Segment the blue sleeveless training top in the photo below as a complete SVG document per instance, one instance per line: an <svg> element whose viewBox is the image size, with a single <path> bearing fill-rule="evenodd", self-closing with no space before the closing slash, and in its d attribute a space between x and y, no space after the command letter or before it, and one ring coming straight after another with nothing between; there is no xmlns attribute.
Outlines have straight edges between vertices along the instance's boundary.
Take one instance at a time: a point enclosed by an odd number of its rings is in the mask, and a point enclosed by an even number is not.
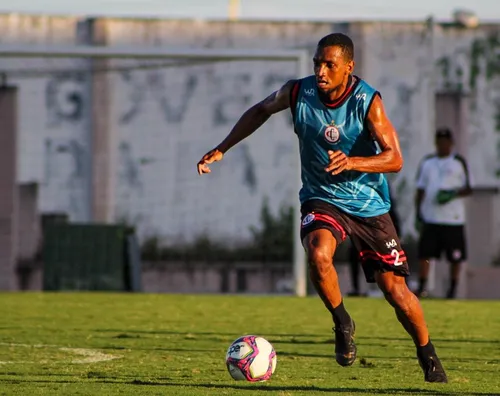
<svg viewBox="0 0 500 396"><path fill-rule="evenodd" d="M367 127L365 121L370 105L378 92L364 81L356 77L349 93L336 106L328 106L321 101L318 95L315 76L310 76L298 81L297 91L292 94L292 111L295 130L299 140L300 150L302 186L299 196L301 203L313 199L319 199L327 202L350 214L362 217L377 216L388 212L390 208L389 188L385 175L377 173L364 173L356 171L345 171L335 176L323 170L329 162L327 150L342 150L347 156L366 157L378 154L380 150Z"/></svg>

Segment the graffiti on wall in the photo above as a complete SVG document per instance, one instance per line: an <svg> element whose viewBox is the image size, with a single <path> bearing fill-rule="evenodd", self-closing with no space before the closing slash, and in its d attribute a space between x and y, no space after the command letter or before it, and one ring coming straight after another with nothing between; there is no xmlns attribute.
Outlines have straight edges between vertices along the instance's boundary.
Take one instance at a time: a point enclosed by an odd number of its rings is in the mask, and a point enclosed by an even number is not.
<svg viewBox="0 0 500 396"><path fill-rule="evenodd" d="M137 190L142 193L143 191L143 184L141 174L142 170L140 165L145 163L134 156L133 149L128 142L123 141L119 144L118 153L118 161L119 159L118 170L119 184L125 186L126 191Z"/></svg>
<svg viewBox="0 0 500 396"><path fill-rule="evenodd" d="M47 138L45 141L45 148L44 157L45 159L43 188L50 191L49 194L54 201L54 207L57 207L58 211L65 210L73 219L84 219L88 214L87 202L84 198L88 189L87 180L85 176L89 172L86 168L88 163L86 159L87 153L81 142L74 138Z"/></svg>
<svg viewBox="0 0 500 396"><path fill-rule="evenodd" d="M46 85L45 94L45 101L47 112L48 123L49 127L58 127L65 123L76 123L81 122L84 116L85 108L85 75L82 73L66 73L62 74L53 74Z"/></svg>
<svg viewBox="0 0 500 396"><path fill-rule="evenodd" d="M272 89L277 89L293 76L286 74L267 74L256 82L256 77L249 72L240 72L221 75L207 72L184 72L173 75L161 70L151 70L146 72L137 72L129 71L120 73L120 79L125 87L126 92L122 111L119 116L119 123L123 125L132 123L152 101L161 114L166 124L181 124L184 120L196 95L202 95L206 102L202 105L211 107L211 125L214 127L231 125L240 117L243 110L254 104L252 101L260 100L272 93ZM252 93L254 84L258 84L263 96L258 98ZM203 84L204 91L200 92Z"/></svg>
<svg viewBox="0 0 500 396"><path fill-rule="evenodd" d="M153 70L146 73L140 73L128 72L120 73L121 80L125 86L127 91L125 108L119 117L119 124L128 124L135 120L146 105L147 96L151 95L156 105L162 114L166 123L181 123L186 113L189 100L193 95L198 84L198 80L196 75L189 75L181 74L179 77L181 81L176 84L175 94L169 93L169 88L165 86L165 80L161 71Z"/></svg>
<svg viewBox="0 0 500 396"><path fill-rule="evenodd" d="M84 73L64 73L51 75L46 82L45 91L46 136L43 149L44 167L42 186L42 201L41 206L47 210L65 211L74 220L89 220L90 171L89 144L89 132L87 126L89 121L87 116L88 96L86 92L86 78Z"/></svg>
<svg viewBox="0 0 500 396"><path fill-rule="evenodd" d="M169 217L170 228L162 231L169 233L176 231L185 232L185 224L172 225L182 221L189 222L188 218L196 215L197 200L195 191L201 180L195 178L195 164L201 155L224 137L246 109L266 97L289 79L290 75L271 72L236 70L229 72L216 72L210 67L184 70L174 73L170 70L152 70L123 73L115 79L118 92L126 93L118 99L115 115L120 126L120 140L118 154L118 210L122 215L130 210L128 217L139 218L148 223L147 227L160 231L167 226L160 220L165 214L147 216L141 212L156 210L166 214L170 209L166 203L161 208L148 205L145 201L183 203ZM283 112L266 125L266 132L259 131L258 136L235 147L224 161L224 169L229 170L222 181L219 171L209 177L229 190L226 199L236 203L243 197L256 203L256 209L246 203L238 215L244 216L243 212L255 211L253 216L257 222L263 193L273 194L274 199L280 201L296 188L296 178L292 176L295 170L290 168L290 155L296 154L293 150L296 138L289 127L291 118L289 112ZM213 206L220 206L223 214L216 224L224 229L224 222L235 223L231 220L230 212L232 204L226 205L221 202ZM271 168L285 170L290 176L276 175ZM263 149L256 149L256 139L262 139ZM200 227L195 219L190 222L193 231ZM283 141L280 134L285 128L287 141ZM154 187L159 182L165 187ZM242 224L240 228L247 229L248 225ZM268 136L269 130L273 130L272 135ZM262 154L267 158L263 163Z"/></svg>

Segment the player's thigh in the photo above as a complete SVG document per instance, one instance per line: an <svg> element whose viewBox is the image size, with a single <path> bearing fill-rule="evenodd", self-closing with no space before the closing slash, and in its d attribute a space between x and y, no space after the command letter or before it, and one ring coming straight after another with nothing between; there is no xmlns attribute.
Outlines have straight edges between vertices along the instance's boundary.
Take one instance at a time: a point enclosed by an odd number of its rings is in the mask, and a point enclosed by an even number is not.
<svg viewBox="0 0 500 396"><path fill-rule="evenodd" d="M325 228L318 228L306 234L302 242L310 263L326 263L331 264L337 245L337 241L329 229Z"/></svg>
<svg viewBox="0 0 500 396"><path fill-rule="evenodd" d="M374 217L373 218L357 219L351 226L351 238L356 245L360 252L360 257L367 282L375 282L375 273L380 272L393 272L401 276L405 276L409 275L409 268L404 251L392 220L388 214Z"/></svg>
<svg viewBox="0 0 500 396"><path fill-rule="evenodd" d="M452 263L459 263L466 260L467 258L466 239L464 226L459 225L457 226L446 226L444 229L442 234L444 249L446 253L447 260Z"/></svg>
<svg viewBox="0 0 500 396"><path fill-rule="evenodd" d="M344 241L347 235L345 222L340 213L332 206L322 202L314 201L308 201L302 205L301 238L304 247L307 253L309 261L316 261L322 257L327 257L331 264L337 245Z"/></svg>
<svg viewBox="0 0 500 396"><path fill-rule="evenodd" d="M386 296L391 296L395 300L404 299L409 290L404 276L390 271L386 272L377 272L375 275L376 282L379 287Z"/></svg>
<svg viewBox="0 0 500 396"><path fill-rule="evenodd" d="M439 258L443 249L442 242L440 226L433 224L424 224L423 228L420 235L418 245L418 259L424 259Z"/></svg>

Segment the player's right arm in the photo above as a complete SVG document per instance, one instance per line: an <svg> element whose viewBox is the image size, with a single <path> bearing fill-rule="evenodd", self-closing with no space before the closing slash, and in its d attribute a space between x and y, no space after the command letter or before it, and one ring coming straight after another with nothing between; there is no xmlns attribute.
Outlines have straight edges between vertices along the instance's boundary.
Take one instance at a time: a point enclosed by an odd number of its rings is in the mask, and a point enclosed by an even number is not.
<svg viewBox="0 0 500 396"><path fill-rule="evenodd" d="M420 164L417 172L417 176L416 187L417 187L415 197L415 214L416 220L415 218L417 224L422 222L421 211L421 206L425 196L425 190L427 183L427 172L425 166L425 157Z"/></svg>
<svg viewBox="0 0 500 396"><path fill-rule="evenodd" d="M425 190L418 187L415 196L415 206L416 220L418 221L422 221L421 214L421 207L425 194Z"/></svg>
<svg viewBox="0 0 500 396"><path fill-rule="evenodd" d="M242 115L226 138L217 146L204 155L197 165L199 175L206 173L211 173L208 164L221 160L226 152L235 145L249 136L265 123L272 115L290 107L290 98L292 89L297 80L290 80L278 90L274 92L266 98L253 106Z"/></svg>

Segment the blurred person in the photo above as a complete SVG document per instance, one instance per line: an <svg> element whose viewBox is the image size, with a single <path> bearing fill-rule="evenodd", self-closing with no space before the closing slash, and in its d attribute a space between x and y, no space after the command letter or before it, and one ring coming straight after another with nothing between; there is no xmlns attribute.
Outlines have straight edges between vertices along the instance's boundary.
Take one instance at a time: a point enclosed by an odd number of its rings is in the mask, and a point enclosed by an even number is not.
<svg viewBox="0 0 500 396"><path fill-rule="evenodd" d="M466 213L465 198L471 194L470 177L466 160L461 156L453 151L454 141L452 131L447 128L441 128L436 130L435 139L436 152L423 158L417 173L417 188L415 200L416 212L416 220L420 233L418 250L419 264L419 285L415 295L422 297L429 295L426 289L429 272L429 259L439 259L444 251L450 266L450 282L446 298L456 298L456 290L459 280L461 263L467 259L465 228L465 219Z"/></svg>
<svg viewBox="0 0 500 396"><path fill-rule="evenodd" d="M199 175L211 172L209 164L221 160L229 149L252 134L274 114L289 108L293 117L294 129L299 141L302 179L302 187L299 194L302 214L301 236L308 260L311 280L332 318L334 326L336 362L342 366L351 366L356 359L357 351L354 340L355 324L344 305L336 270L332 262L336 248L349 235L361 255L363 269L368 282L376 282L387 300L394 307L397 317L416 345L418 359L427 382L447 382L447 377L430 339L422 308L418 299L408 288L405 281L409 268L396 231L388 212L390 208L389 189L384 173L399 172L403 164L398 135L386 114L380 93L354 74L353 42L347 35L334 33L322 38L318 43L313 60L314 74L301 79L288 81L278 90L246 111L223 141L203 156L197 165Z"/></svg>
<svg viewBox="0 0 500 396"><path fill-rule="evenodd" d="M348 296L361 297L366 297L368 294L360 292L359 281L360 259L360 255L355 245L351 242L349 250L349 264L350 274L352 286L352 290L348 294ZM400 220L397 212L396 203L393 196L389 185L389 197L391 204L391 206L388 213L394 225L397 234L400 235Z"/></svg>

